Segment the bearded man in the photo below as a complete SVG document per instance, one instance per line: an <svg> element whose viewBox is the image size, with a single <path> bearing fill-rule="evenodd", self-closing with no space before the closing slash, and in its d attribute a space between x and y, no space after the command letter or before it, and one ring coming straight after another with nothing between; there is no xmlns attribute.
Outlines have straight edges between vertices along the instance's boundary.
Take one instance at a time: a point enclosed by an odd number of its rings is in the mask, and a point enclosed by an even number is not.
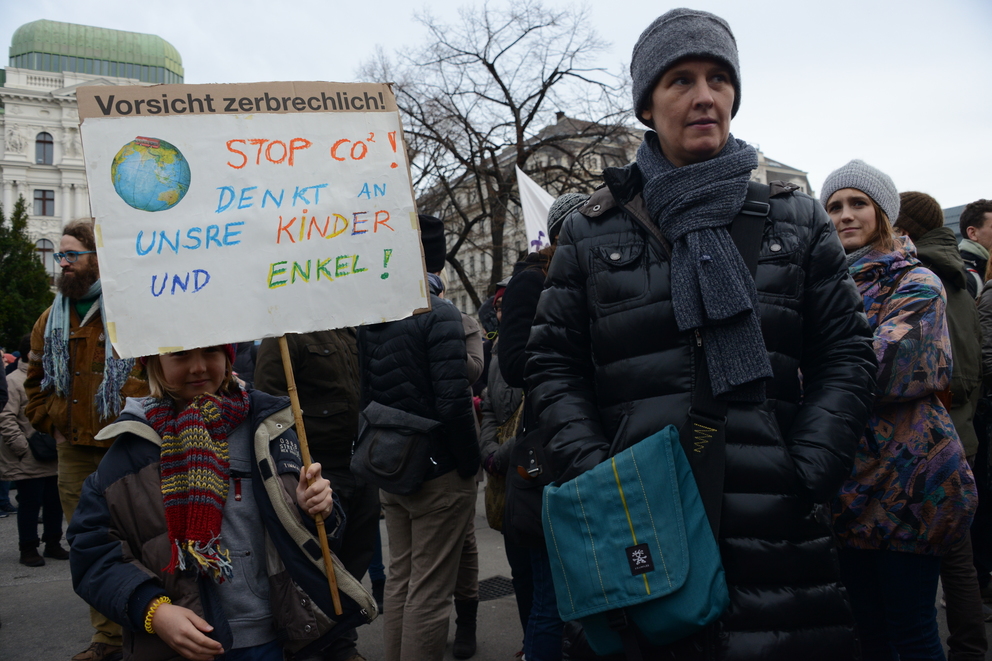
<svg viewBox="0 0 992 661"><path fill-rule="evenodd" d="M28 400L26 412L34 428L57 438L59 494L67 525L76 509L84 480L96 469L112 441L97 441L95 435L118 417L125 397L147 396L148 389L134 360L116 358L107 334L92 219L74 221L65 226L56 258L62 270L58 283L58 292L52 306L41 315L33 328L27 377L24 385ZM91 622L95 631L89 648L73 657L73 661L113 661L121 658L121 627L91 608Z"/></svg>

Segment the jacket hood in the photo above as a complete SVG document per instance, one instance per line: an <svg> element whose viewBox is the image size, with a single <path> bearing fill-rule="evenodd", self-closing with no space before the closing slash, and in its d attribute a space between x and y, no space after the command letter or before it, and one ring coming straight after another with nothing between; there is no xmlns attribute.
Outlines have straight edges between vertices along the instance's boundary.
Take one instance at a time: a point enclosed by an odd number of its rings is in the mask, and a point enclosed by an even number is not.
<svg viewBox="0 0 992 661"><path fill-rule="evenodd" d="M119 419L126 419L147 421L144 405L147 400L151 399L151 397L138 397L134 398L127 398Z"/></svg>
<svg viewBox="0 0 992 661"><path fill-rule="evenodd" d="M951 229L945 226L933 230L918 239L915 244L917 256L922 263L936 274L941 280L953 285L960 289L966 288L967 284L965 272L965 265L957 246L956 237Z"/></svg>
<svg viewBox="0 0 992 661"><path fill-rule="evenodd" d="M856 280L877 279L886 274L922 265L916 255L916 246L908 236L900 236L895 239L896 246L894 250L886 253L874 249L870 251L849 267L849 271Z"/></svg>

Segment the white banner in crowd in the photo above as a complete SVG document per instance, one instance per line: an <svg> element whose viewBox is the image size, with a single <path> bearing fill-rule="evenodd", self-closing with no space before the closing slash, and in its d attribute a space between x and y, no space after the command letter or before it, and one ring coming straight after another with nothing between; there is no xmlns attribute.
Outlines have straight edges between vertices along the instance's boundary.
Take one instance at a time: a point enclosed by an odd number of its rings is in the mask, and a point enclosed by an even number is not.
<svg viewBox="0 0 992 661"><path fill-rule="evenodd" d="M527 236L529 252L535 252L550 244L547 232L547 220L548 212L555 199L522 171L518 166L516 171L520 197L524 218Z"/></svg>
<svg viewBox="0 0 992 661"><path fill-rule="evenodd" d="M184 85L141 87L90 86L78 89L81 129L110 338L122 358L175 350L399 319L429 306L419 230L400 120L388 85L278 82L243 85Z"/></svg>

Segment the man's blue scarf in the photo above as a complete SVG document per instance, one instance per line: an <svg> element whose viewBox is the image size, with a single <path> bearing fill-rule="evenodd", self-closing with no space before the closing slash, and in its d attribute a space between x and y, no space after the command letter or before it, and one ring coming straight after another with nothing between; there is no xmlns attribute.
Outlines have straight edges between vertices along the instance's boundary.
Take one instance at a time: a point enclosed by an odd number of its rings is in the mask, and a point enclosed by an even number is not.
<svg viewBox="0 0 992 661"><path fill-rule="evenodd" d="M66 397L69 391L71 372L68 340L70 329L72 301L60 293L56 295L45 329L42 363L44 374L42 389L46 391L53 388L58 396ZM95 314L100 314L104 329L105 349L104 377L97 390L95 403L100 419L111 419L120 414L122 403L120 392L134 367L134 359L115 359L102 308L102 284L97 280L86 293L83 299L97 298L80 325L82 325Z"/></svg>

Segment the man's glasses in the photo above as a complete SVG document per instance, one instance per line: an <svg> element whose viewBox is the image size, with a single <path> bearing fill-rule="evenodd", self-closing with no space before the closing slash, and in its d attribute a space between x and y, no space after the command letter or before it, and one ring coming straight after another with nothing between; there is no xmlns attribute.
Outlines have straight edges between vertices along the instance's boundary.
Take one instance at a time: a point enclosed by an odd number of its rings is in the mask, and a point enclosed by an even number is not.
<svg viewBox="0 0 992 661"><path fill-rule="evenodd" d="M53 253L53 255L57 263L60 263L63 259L69 263L75 263L80 255L90 254L96 252L91 250L92 251L70 251Z"/></svg>

